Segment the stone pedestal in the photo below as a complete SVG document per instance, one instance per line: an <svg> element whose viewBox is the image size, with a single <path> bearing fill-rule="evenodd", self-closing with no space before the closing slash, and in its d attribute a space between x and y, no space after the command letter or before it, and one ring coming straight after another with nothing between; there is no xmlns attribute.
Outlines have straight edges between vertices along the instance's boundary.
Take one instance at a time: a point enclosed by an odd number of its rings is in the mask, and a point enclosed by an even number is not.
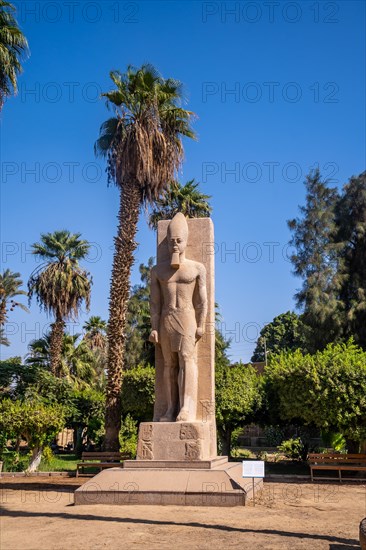
<svg viewBox="0 0 366 550"><path fill-rule="evenodd" d="M167 463L159 464L152 461L150 465L146 465L146 461L129 461L125 463L126 468L113 468L103 471L77 489L74 496L75 505L111 504L120 505L140 505L221 506L229 507L236 506L244 506L253 496L252 479L242 478L242 463L228 463L225 457L220 457L215 461L211 461L212 468L195 468L195 463L188 463L186 467L180 462L176 463L176 468L171 464ZM255 482L255 492L263 488L263 482L261 478ZM200 466L206 461L199 461Z"/></svg>
<svg viewBox="0 0 366 550"><path fill-rule="evenodd" d="M142 460L147 463L151 460L158 461L172 461L187 462L211 459L216 457L210 444L212 437L211 432L213 428L212 423L198 422L182 423L184 422L145 422L140 424L137 453L137 461Z"/></svg>

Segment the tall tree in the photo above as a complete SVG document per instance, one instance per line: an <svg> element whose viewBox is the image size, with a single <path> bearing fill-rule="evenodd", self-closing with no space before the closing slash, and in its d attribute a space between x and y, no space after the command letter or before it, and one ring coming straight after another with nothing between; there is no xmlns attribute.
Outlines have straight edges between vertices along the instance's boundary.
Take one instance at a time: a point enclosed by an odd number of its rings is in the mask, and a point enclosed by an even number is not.
<svg viewBox="0 0 366 550"><path fill-rule="evenodd" d="M18 301L14 300L17 296L25 295L28 293L20 288L23 284L23 282L20 278L20 273L12 272L7 268L0 276L0 344L5 345L11 344L5 334L4 325L7 321L8 311L12 312L17 307L19 307L25 311L29 312L28 308Z"/></svg>
<svg viewBox="0 0 366 550"><path fill-rule="evenodd" d="M129 66L125 75L116 70L110 73L115 89L103 94L107 101L108 106L113 108L115 116L105 121L101 127L100 136L95 145L96 154L106 157L108 162L107 168L109 179L120 188L120 203L118 217L118 226L112 272L109 308L108 339L108 376L106 406L106 426L105 449L115 451L119 448L118 436L121 423L121 408L120 397L125 339L126 318L130 287L130 274L134 259L134 251L137 245L135 239L140 209L143 204L153 203L174 179L176 173L182 163L183 155L182 136L193 138L194 134L190 126L193 113L181 108L182 92L181 83L173 79L163 79L153 66L146 64L138 69Z"/></svg>
<svg viewBox="0 0 366 550"><path fill-rule="evenodd" d="M100 390L104 390L106 381L107 356L108 344L106 332L107 330L107 323L98 316L92 316L89 320L85 322L83 328L85 332L83 340L91 350L93 354L94 368L96 377L97 385Z"/></svg>
<svg viewBox="0 0 366 550"><path fill-rule="evenodd" d="M232 433L235 428L251 423L254 419L256 412L260 409L262 402L262 378L251 365L245 365L241 363L225 366L216 363L215 381L216 389L216 417L218 433L221 441L223 455L230 455Z"/></svg>
<svg viewBox="0 0 366 550"><path fill-rule="evenodd" d="M19 28L15 16L15 6L8 2L0 0L0 112L2 109L6 97L16 94L17 90L17 77L22 72L21 60L28 55L28 44L27 40Z"/></svg>
<svg viewBox="0 0 366 550"><path fill-rule="evenodd" d="M268 354L273 355L280 353L282 351L293 351L297 349L305 350L306 329L301 320L300 316L293 312L288 311L275 317L272 322L264 326L260 333L251 361L256 362L260 362L265 361L265 346Z"/></svg>
<svg viewBox="0 0 366 550"><path fill-rule="evenodd" d="M340 247L340 260L339 275L341 290L341 298L344 305L344 332L347 337L352 336L359 345L366 349L366 171L356 177L352 177L349 182L344 188L337 210L338 235L337 240Z"/></svg>
<svg viewBox="0 0 366 550"><path fill-rule="evenodd" d="M319 170L315 170L308 175L305 182L306 190L306 206L300 206L301 217L288 221L288 225L293 234L290 243L296 249L291 258L294 268L294 273L303 279L302 289L295 295L298 308L303 309L303 322L310 328L308 346L309 351L315 351L323 348L328 342L333 341L341 334L341 320L339 296L339 282L337 278L337 250L334 244L334 236L336 231L335 220L335 209L338 198L337 189L328 187L327 182L322 180Z"/></svg>
<svg viewBox="0 0 366 550"><path fill-rule="evenodd" d="M169 188L165 191L164 195L155 202L155 206L150 215L149 223L152 228L157 229L158 220L172 219L176 213L181 212L187 217L194 218L209 217L213 209L208 202L211 197L200 192L198 188L199 184L193 179L182 185L178 182L174 181Z"/></svg>
<svg viewBox="0 0 366 550"><path fill-rule="evenodd" d="M136 368L140 364L147 364L154 365L155 346L149 340L149 335L151 331L150 306L150 271L154 263L154 259L150 257L147 265L140 264L139 268L141 277L141 284L136 285L132 288L130 297L128 303L127 314L125 356L124 361L126 369Z"/></svg>
<svg viewBox="0 0 366 550"><path fill-rule="evenodd" d="M32 252L45 261L34 270L30 277L28 284L30 301L34 294L38 303L46 312L53 315L55 320L52 326L50 340L51 370L57 377L62 375L61 361L63 336L66 320L78 317L79 310L84 300L88 310L90 302L90 293L92 281L89 273L80 267L79 261L85 258L89 250L89 242L80 239L80 233L72 234L68 231L62 230L41 235L41 242L33 244Z"/></svg>

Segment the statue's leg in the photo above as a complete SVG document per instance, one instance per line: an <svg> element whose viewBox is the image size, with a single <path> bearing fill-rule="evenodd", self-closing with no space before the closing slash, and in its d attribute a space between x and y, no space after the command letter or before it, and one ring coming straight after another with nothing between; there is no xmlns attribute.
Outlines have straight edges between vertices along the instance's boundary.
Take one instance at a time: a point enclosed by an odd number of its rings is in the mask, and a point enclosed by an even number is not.
<svg viewBox="0 0 366 550"><path fill-rule="evenodd" d="M176 353L172 352L168 343L169 342L162 342L162 351L164 363L164 384L167 406L166 412L160 419L161 422L170 422L175 421L176 411L177 413L178 397L178 358Z"/></svg>
<svg viewBox="0 0 366 550"><path fill-rule="evenodd" d="M183 349L179 353L179 373L178 378L180 401L180 410L176 421L196 421L196 419L198 377L196 355L193 349Z"/></svg>

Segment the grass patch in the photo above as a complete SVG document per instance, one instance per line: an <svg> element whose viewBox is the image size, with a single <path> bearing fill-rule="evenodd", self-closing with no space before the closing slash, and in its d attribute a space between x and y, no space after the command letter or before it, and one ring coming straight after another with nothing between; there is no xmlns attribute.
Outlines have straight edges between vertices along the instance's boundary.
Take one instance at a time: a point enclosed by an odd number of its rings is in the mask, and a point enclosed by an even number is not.
<svg viewBox="0 0 366 550"><path fill-rule="evenodd" d="M42 459L39 469L39 471L44 471L42 472L50 471L54 472L59 471L76 471L77 463L81 460L77 458L75 454L66 454L64 455L54 455L51 460L46 462Z"/></svg>

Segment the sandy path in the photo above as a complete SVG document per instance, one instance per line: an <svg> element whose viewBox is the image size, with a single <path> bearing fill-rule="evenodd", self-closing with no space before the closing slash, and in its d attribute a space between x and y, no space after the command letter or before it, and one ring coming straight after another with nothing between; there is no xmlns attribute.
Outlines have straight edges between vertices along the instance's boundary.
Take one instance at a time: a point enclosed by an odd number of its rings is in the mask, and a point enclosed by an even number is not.
<svg viewBox="0 0 366 550"><path fill-rule="evenodd" d="M263 493L254 506L232 508L160 506L109 506L101 505L73 507L73 491L81 483L81 479L25 478L3 478L0 484L2 509L0 543L1 550L85 550L141 548L203 549L228 548L255 549L319 549L342 550L358 548L358 526L361 519L366 516L366 486L359 484L330 485L320 484L266 483Z"/></svg>

